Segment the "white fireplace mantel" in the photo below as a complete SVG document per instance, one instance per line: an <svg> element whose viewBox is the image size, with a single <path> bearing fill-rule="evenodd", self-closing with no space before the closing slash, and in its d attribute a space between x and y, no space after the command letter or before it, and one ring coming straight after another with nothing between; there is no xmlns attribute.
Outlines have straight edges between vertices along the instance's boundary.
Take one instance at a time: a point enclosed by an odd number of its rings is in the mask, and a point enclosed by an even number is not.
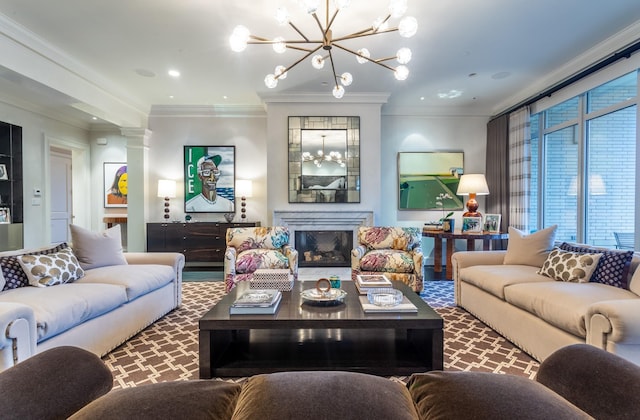
<svg viewBox="0 0 640 420"><path fill-rule="evenodd" d="M352 243L357 244L357 228L361 226L372 226L374 221L374 213L371 211L285 211L275 210L273 213L273 226L288 226L291 232L291 245L295 247L295 231L322 230L352 230L354 237Z"/></svg>

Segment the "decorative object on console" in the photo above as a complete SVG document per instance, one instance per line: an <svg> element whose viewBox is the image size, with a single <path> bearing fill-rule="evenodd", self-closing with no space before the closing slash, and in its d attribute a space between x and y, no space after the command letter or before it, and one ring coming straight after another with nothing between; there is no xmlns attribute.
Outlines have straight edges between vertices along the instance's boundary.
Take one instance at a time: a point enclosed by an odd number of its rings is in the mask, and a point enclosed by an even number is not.
<svg viewBox="0 0 640 420"><path fill-rule="evenodd" d="M236 196L241 196L241 216L242 222L246 222L246 198L252 197L252 180L236 180L235 187L236 185Z"/></svg>
<svg viewBox="0 0 640 420"><path fill-rule="evenodd" d="M490 233L500 233L501 215L499 214L486 214L484 221L484 230Z"/></svg>
<svg viewBox="0 0 640 420"><path fill-rule="evenodd" d="M404 47L399 49L395 55L376 59L371 59L369 49L361 48L357 52L339 43L344 41L397 31L404 38L410 38L416 34L418 23L414 17L408 16L401 19L396 27L389 28L389 20L401 18L407 10L407 0L391 0L389 7L389 13L386 17L376 19L371 26L344 35L342 34L334 38L332 26L338 14L349 6L350 2L346 0L334 1L335 10L330 13L329 0L326 1L324 27L317 13L320 0L307 0L301 3L307 13L312 16L320 29L320 37L316 39L307 37L300 29L291 22L288 11L283 7L276 9L276 19L279 25L283 26L288 24L300 35L301 39L287 40L281 36L271 39L252 35L248 29L242 25L236 26L229 40L231 49L236 52L241 52L245 50L248 44L267 44L272 45L274 51L280 54L289 49L306 52L306 54L289 66L278 65L273 73L266 76L264 80L266 86L271 89L277 87L278 81L287 78L287 72L312 55L311 65L318 70L323 68L327 59L330 61L333 77L333 96L338 99L342 98L345 92L344 86L349 86L353 81L353 75L347 72L340 74L336 73L336 68L332 51L333 47L354 55L358 63L363 64L369 62L377 64L394 72L396 80L404 80L408 77L409 71L405 65L411 60L411 49ZM395 68L383 62L397 59L399 65ZM313 54L320 51L327 55ZM312 44L308 47L300 46L302 44ZM345 20L355 20L355 16Z"/></svg>
<svg viewBox="0 0 640 420"><path fill-rule="evenodd" d="M484 174L466 174L461 176L456 195L468 195L469 199L466 204L468 211L462 214L465 217L482 217L481 213L477 211L478 209L478 202L475 200L477 195L489 195L489 190Z"/></svg>
<svg viewBox="0 0 640 420"><path fill-rule="evenodd" d="M7 169L5 164L0 164L0 180L8 180L8 174Z"/></svg>
<svg viewBox="0 0 640 420"><path fill-rule="evenodd" d="M461 232L466 233L482 233L482 217L469 217L463 216L462 221L462 225Z"/></svg>
<svg viewBox="0 0 640 420"><path fill-rule="evenodd" d="M169 180L159 179L158 182L158 187L157 196L164 199L164 219L166 220L170 219L170 199L176 197L176 180Z"/></svg>

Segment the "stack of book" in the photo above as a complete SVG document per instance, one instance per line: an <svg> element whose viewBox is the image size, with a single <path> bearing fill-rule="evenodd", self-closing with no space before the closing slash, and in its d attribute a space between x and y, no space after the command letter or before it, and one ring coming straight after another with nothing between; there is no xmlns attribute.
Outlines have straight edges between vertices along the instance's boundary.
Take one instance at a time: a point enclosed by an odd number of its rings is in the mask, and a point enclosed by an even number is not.
<svg viewBox="0 0 640 420"><path fill-rule="evenodd" d="M368 290L375 288L392 287L391 281L383 274L377 275L357 275L355 285L360 295L361 294L367 294Z"/></svg>
<svg viewBox="0 0 640 420"><path fill-rule="evenodd" d="M229 312L231 315L242 314L273 314L277 311L282 295L281 291L274 289L251 289L240 294L231 306Z"/></svg>

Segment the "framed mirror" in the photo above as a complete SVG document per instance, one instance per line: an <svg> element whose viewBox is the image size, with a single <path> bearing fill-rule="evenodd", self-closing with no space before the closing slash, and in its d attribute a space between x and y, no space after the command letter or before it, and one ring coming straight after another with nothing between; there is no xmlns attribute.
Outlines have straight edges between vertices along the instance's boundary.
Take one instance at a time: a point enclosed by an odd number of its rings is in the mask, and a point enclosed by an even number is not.
<svg viewBox="0 0 640 420"><path fill-rule="evenodd" d="M464 156L463 152L398 152L398 179L399 185L398 210L463 210L464 203L461 197L456 195L460 177L463 173Z"/></svg>
<svg viewBox="0 0 640 420"><path fill-rule="evenodd" d="M360 203L360 162L359 117L289 117L288 126L289 203Z"/></svg>

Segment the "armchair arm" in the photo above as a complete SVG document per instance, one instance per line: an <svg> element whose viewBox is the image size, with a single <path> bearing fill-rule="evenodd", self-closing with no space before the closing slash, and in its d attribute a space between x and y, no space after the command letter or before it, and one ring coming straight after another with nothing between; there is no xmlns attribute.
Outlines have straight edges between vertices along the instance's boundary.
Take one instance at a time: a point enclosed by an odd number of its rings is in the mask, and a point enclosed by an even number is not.
<svg viewBox="0 0 640 420"><path fill-rule="evenodd" d="M294 275L294 280L298 280L298 251L294 248L289 245L283 246L283 251L284 255L288 258L289 263L290 273Z"/></svg>
<svg viewBox="0 0 640 420"><path fill-rule="evenodd" d="M23 304L11 302L0 302L0 331L4 332L0 338L0 371L8 368L30 357L36 353L37 334L35 316L32 308Z"/></svg>
<svg viewBox="0 0 640 420"><path fill-rule="evenodd" d="M640 418L640 367L620 357L586 344L576 344L564 347L556 351L543 361L536 376L536 381L557 393L596 419L613 418Z"/></svg>
<svg viewBox="0 0 640 420"><path fill-rule="evenodd" d="M365 254L367 249L366 248L366 247L362 245L357 245L351 252L351 266L352 270L360 270L360 261Z"/></svg>
<svg viewBox="0 0 640 420"><path fill-rule="evenodd" d="M236 276L236 267L237 251L235 247L227 247L225 251L224 260L224 278L226 279L230 276Z"/></svg>
<svg viewBox="0 0 640 420"><path fill-rule="evenodd" d="M414 265L416 272L416 273L421 280L423 277L423 258L422 248L420 247L415 247L411 252L412 258L413 256Z"/></svg>

